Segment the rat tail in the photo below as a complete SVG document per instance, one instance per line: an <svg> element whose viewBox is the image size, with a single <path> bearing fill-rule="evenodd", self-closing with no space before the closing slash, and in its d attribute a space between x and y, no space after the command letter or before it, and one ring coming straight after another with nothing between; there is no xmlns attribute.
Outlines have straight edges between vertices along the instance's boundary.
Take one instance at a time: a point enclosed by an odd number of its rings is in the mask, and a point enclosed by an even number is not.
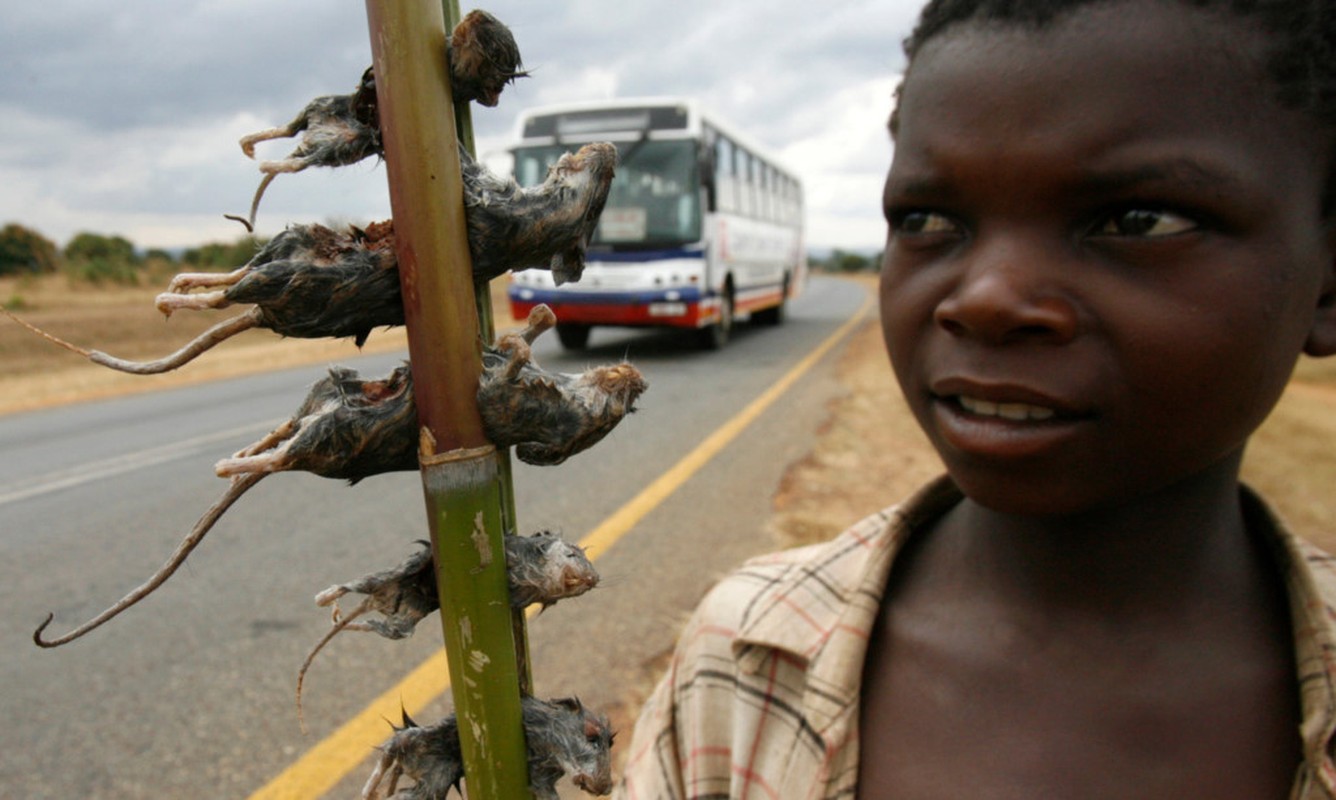
<svg viewBox="0 0 1336 800"><path fill-rule="evenodd" d="M100 351L91 351L85 354L94 363L119 371L134 374L160 374L179 368L213 347L233 336L259 326L261 321L258 308L252 308L245 312L220 323L202 333L189 343L170 355L152 361L138 362L114 357Z"/></svg>
<svg viewBox="0 0 1336 800"><path fill-rule="evenodd" d="M55 617L50 613L46 619L33 633L34 644L43 648L53 648L69 643L98 627L129 608L162 585L180 566L222 515L237 499L262 478L262 474L235 477L226 492L197 522L189 534L179 545L162 567L145 582L94 618L64 635L51 639L44 639L42 635Z"/></svg>
<svg viewBox="0 0 1336 800"><path fill-rule="evenodd" d="M296 685L296 706L300 728L303 734L308 732L304 717L304 711L302 699L304 680L305 676L315 657L333 637L349 626L352 621L370 609L372 597L368 597L346 616L339 617L336 607L335 612L336 621L325 635L320 639L307 656L298 673Z"/></svg>
<svg viewBox="0 0 1336 800"><path fill-rule="evenodd" d="M262 321L257 307L220 323L202 333L186 345L170 355L151 361L136 361L119 358L97 350L87 350L46 332L18 317L6 309L0 308L3 313L22 326L57 345L80 355L94 363L120 372L143 375L164 373L182 366L223 341L242 332L259 326Z"/></svg>
<svg viewBox="0 0 1336 800"><path fill-rule="evenodd" d="M277 172L266 172L254 194L248 218L244 218L239 215L224 214L224 218L238 222L245 226L247 233L253 234L255 221L261 199L268 186L276 176Z"/></svg>
<svg viewBox="0 0 1336 800"><path fill-rule="evenodd" d="M79 347L65 340L59 338L29 323L2 306L0 306L0 311L12 320L30 331L65 349L91 359L94 351L89 351Z"/></svg>

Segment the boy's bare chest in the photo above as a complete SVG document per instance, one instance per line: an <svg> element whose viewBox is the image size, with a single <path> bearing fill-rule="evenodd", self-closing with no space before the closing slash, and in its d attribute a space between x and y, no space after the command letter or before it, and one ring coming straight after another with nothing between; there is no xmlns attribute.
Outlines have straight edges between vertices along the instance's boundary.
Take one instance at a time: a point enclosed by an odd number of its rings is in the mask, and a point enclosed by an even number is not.
<svg viewBox="0 0 1336 800"><path fill-rule="evenodd" d="M1201 659L1161 654L1151 645L1142 657L1111 662L1095 655L1064 651L1063 643L1002 653L963 649L954 641L895 640L875 641L866 666L860 728L859 796L862 800L953 797L990 798L1286 798L1300 760L1297 705L1293 676L1283 661L1240 669L1216 667L1231 654L1200 653Z"/></svg>

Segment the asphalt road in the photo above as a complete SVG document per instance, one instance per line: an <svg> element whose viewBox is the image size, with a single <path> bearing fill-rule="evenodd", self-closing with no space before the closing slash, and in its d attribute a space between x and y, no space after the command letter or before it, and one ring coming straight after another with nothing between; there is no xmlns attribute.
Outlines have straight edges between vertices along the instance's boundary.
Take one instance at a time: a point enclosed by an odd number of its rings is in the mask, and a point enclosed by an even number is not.
<svg viewBox="0 0 1336 800"><path fill-rule="evenodd" d="M227 484L213 474L212 463L255 440L292 412L321 370L311 367L0 419L0 720L0 795L28 798L248 797L264 787L270 796L309 796L274 779L441 648L435 616L410 640L395 642L364 634L345 634L327 647L306 678L307 735L299 730L292 696L297 669L330 620L311 600L317 590L402 561L426 531L421 485L415 472L373 477L353 487L303 474L278 474L263 480L227 513L178 573L157 593L85 638L57 650L38 650L30 640L33 628L53 611L51 634L62 633L108 606L151 574ZM763 526L783 467L806 452L835 387L828 371L838 346L598 560L604 584L589 595L554 606L529 624L536 695L578 695L595 708L622 700L629 684L646 681L645 664L668 648L685 613L721 572L774 544ZM862 307L866 292L853 283L815 278L779 328L741 326L726 349L707 354L676 335L597 329L585 354L564 355L551 335L538 341L534 356L548 369L568 371L629 356L651 383L634 414L598 446L554 469L516 464L515 484L522 533L551 527L578 541L766 390ZM358 746L329 797L356 797L378 738ZM402 356L365 357L347 363L371 377L386 373ZM448 694L434 701L428 723L448 710Z"/></svg>

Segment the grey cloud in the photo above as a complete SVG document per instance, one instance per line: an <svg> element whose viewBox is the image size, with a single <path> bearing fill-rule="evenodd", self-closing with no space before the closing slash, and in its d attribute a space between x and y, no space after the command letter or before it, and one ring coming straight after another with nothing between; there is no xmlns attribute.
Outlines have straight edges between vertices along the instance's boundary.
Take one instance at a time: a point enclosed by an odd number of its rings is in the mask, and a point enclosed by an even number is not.
<svg viewBox="0 0 1336 800"><path fill-rule="evenodd" d="M201 2L158 0L51 0L45 3L7 3L0 7L0 60L7 77L0 85L0 117L6 120L0 147L0 184L11 174L67 209L99 207L132 214L243 211L259 175L232 142L220 143L215 157L164 160L162 150L199 149L202 132L223 130L245 117L265 126L286 122L313 96L351 91L371 56L363 4L309 0ZM899 42L908 31L920 0L865 0L819 4L794 0L684 0L672 3L619 0L501 0L483 6L512 27L533 76L508 89L499 108L474 110L477 137L498 143L510 135L517 112L598 69L615 76L619 96L678 94L698 97L773 150L819 135L828 123L819 110L844 86L896 73L901 65ZM327 196L309 191L318 179L296 175L271 187L264 210L271 215L307 214ZM350 188L330 213L354 215L379 207L377 198L359 200ZM14 196L0 199L0 216L20 215L40 204ZM369 165L347 185L374 186L384 173ZM41 219L23 219L41 231L48 224ZM885 169L880 159L866 167L871 173ZM140 175L126 175L126 165L137 165Z"/></svg>

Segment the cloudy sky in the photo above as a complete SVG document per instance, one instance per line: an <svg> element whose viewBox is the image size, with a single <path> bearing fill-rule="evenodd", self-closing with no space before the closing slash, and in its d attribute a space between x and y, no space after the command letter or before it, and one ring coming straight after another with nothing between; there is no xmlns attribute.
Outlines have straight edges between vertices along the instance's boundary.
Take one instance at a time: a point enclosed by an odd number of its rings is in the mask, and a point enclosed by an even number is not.
<svg viewBox="0 0 1336 800"><path fill-rule="evenodd" d="M52 0L42 3L5 2L0 9L0 223L19 222L62 245L81 230L125 236L141 247L179 247L235 238L243 231L223 213L245 213L260 175L236 144L241 135L286 122L315 95L349 93L371 59L364 4L347 0L117 0ZM896 79L903 67L900 43L912 24L921 0L673 0L500 0L484 5L462 1L464 10L482 6L512 28L532 77L510 86L495 109L475 108L474 123L481 154L504 152L519 110L545 103L654 95L690 95L778 154L806 182L809 240L811 247L878 248L884 237L878 195L892 151L884 128ZM338 170L316 169L275 179L260 210L258 233L270 236L288 223L370 220L390 215L384 167L371 160ZM282 158L294 143L284 139L259 145L260 158Z"/></svg>

